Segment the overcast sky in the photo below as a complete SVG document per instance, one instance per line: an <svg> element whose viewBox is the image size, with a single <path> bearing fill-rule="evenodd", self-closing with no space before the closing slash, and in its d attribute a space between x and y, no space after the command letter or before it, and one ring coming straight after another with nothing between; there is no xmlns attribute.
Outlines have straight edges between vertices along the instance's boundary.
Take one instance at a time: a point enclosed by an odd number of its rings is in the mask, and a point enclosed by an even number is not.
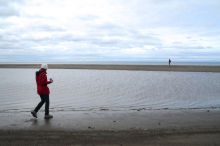
<svg viewBox="0 0 220 146"><path fill-rule="evenodd" d="M166 62L169 58L174 62L194 62L198 61L205 62L209 61L220 62L220 0L0 0L0 62L58 62L63 61L67 62L76 61L129 61Z"/></svg>

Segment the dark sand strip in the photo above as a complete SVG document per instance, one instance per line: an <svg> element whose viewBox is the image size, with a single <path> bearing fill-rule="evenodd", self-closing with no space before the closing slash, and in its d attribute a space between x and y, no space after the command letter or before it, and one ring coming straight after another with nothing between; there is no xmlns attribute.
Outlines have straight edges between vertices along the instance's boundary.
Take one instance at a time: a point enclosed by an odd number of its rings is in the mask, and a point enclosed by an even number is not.
<svg viewBox="0 0 220 146"><path fill-rule="evenodd" d="M220 72L220 66L195 66L177 65L172 65L168 66L164 65L97 65L75 64L48 64L50 70L51 69L87 69L106 70L131 70L150 71L170 71L189 72ZM0 68L34 68L38 69L40 68L40 64L0 64Z"/></svg>
<svg viewBox="0 0 220 146"><path fill-rule="evenodd" d="M28 146L32 145L49 146L106 146L218 146L220 143L219 141L220 131L207 130L206 132L202 131L192 132L183 132L163 130L141 131L120 131L116 132L112 131L56 131L46 131L44 130L40 131L22 130L0 131L0 144L3 146L9 145Z"/></svg>

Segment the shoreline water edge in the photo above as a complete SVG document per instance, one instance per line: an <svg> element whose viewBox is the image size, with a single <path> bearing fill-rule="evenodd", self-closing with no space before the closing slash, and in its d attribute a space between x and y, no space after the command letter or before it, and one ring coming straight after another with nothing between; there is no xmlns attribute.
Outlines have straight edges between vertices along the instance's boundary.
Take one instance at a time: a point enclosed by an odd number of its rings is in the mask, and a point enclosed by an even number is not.
<svg viewBox="0 0 220 146"><path fill-rule="evenodd" d="M169 71L188 72L220 72L220 66L204 66L186 65L144 65L106 65L88 64L48 64L49 68L52 69L84 69L103 70L129 70L148 71ZM39 69L41 64L0 64L0 68L34 68Z"/></svg>

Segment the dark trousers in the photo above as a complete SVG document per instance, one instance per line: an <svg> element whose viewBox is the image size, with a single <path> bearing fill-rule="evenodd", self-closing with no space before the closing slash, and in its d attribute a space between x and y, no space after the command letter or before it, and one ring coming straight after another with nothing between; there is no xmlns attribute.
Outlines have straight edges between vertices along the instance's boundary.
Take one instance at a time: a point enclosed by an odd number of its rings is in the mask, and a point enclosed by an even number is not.
<svg viewBox="0 0 220 146"><path fill-rule="evenodd" d="M37 106L34 111L37 113L38 111L46 101L45 108L45 115L49 115L49 95L40 95L41 99L41 101Z"/></svg>

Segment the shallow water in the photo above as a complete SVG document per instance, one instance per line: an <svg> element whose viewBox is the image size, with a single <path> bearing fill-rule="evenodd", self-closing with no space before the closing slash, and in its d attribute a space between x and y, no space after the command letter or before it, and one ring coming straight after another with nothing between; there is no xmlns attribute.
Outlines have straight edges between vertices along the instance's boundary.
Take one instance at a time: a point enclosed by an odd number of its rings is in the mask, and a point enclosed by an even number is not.
<svg viewBox="0 0 220 146"><path fill-rule="evenodd" d="M144 108L147 109L162 109L167 108L171 109L190 108L208 108L215 107L219 108L220 98L220 73L170 72L140 71L128 71L106 70L85 70L63 69L48 69L48 79L53 78L55 83L48 85L51 91L50 98L50 106L51 110L91 110L89 109L98 110L102 109L117 110L127 110ZM9 111L13 110L20 111L28 111L34 109L40 100L39 96L36 89L35 74L36 69L2 69L1 68L0 84L0 111Z"/></svg>

